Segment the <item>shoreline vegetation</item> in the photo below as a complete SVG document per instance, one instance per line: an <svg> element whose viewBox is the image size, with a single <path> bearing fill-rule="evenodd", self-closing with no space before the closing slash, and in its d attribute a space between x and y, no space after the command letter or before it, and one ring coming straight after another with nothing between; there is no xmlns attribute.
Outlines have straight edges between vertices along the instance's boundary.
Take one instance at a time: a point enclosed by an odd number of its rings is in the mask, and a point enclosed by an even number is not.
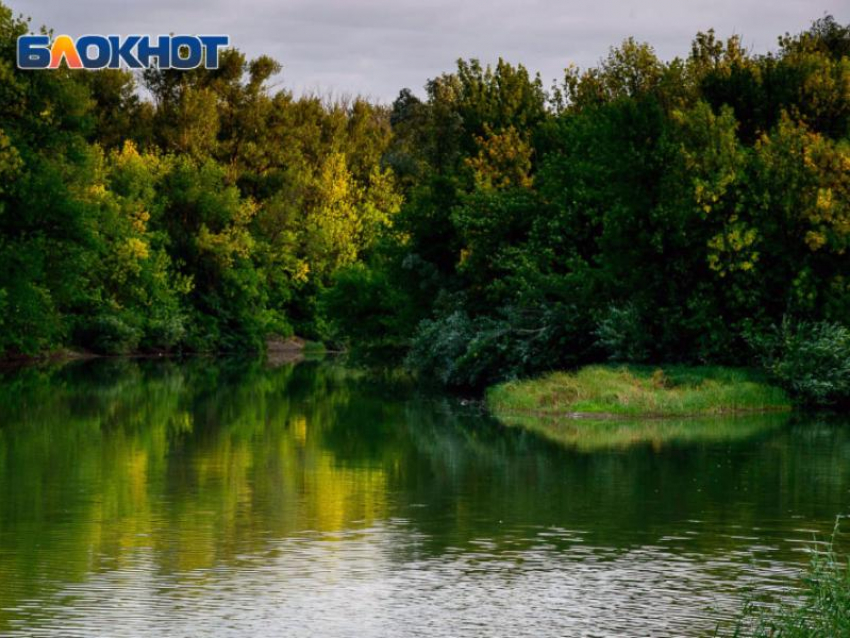
<svg viewBox="0 0 850 638"><path fill-rule="evenodd" d="M837 550L841 520L849 517L838 516L832 537L823 543L815 542L811 548L809 566L799 581L799 596L795 603L775 605L754 599L747 604L731 635L735 638L835 638L850 635L850 555Z"/></svg>
<svg viewBox="0 0 850 638"><path fill-rule="evenodd" d="M569 67L561 78L543 78L518 62L462 60L415 91L402 87L392 104L296 93L275 81L283 65L264 55L251 59L235 48L221 52L218 69L170 69L27 72L16 67L16 38L34 26L0 4L0 358L86 352L106 356L265 352L269 338L300 336L390 367L403 364L420 378L474 393L501 382L614 361L636 366L677 363L760 367L799 405L836 407L850 403L850 169L850 28L825 15L800 33L781 35L772 51L748 51L740 36L699 32L681 56L662 60L649 43L627 38L588 69ZM289 357L292 347L273 345L271 355ZM713 399L733 400L728 389Z"/></svg>
<svg viewBox="0 0 850 638"><path fill-rule="evenodd" d="M99 353L81 349L63 348L34 355L0 355L0 369L14 368L24 366L101 359L145 359L182 357L189 356L216 357L239 356L256 356L261 355L266 362L275 365L298 362L306 358L320 357L329 354L340 354L341 351L328 349L324 343L305 339L297 336L287 337L271 336L266 339L265 346L261 353L251 351L241 354L233 352L180 352L158 351L139 351L116 354Z"/></svg>

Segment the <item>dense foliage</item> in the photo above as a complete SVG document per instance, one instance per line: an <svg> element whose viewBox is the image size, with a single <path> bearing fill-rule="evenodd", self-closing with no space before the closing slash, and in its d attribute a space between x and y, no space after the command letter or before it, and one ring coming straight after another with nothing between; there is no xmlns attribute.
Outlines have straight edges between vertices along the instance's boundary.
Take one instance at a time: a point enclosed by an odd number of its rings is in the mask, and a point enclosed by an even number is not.
<svg viewBox="0 0 850 638"><path fill-rule="evenodd" d="M15 59L15 38L31 28L0 4L0 354L35 354L70 344L105 353L170 349L213 350L260 349L267 334L319 334L315 297L340 267L356 262L399 208L400 200L392 173L380 165L391 136L388 109L359 100L330 102L313 96L297 98L287 91L271 92L266 84L281 67L264 56L250 62L236 50L226 52L217 71L147 71L141 79L122 71L76 72L63 69L47 72L19 72ZM139 98L142 87L151 99Z"/></svg>
<svg viewBox="0 0 850 638"><path fill-rule="evenodd" d="M780 386L785 388L797 403L813 406L839 406L850 401L850 330L841 325L823 322L793 324L786 319L779 328L751 336L752 344L760 357L762 366Z"/></svg>
<svg viewBox="0 0 850 638"><path fill-rule="evenodd" d="M478 385L592 361L749 363L753 356L747 337L769 333L783 321L846 323L850 306L850 61L850 29L824 17L803 34L781 37L777 52L753 56L735 36L723 42L711 32L698 34L687 58L662 62L649 46L628 39L595 68L582 72L570 68L563 82L548 91L522 67L500 62L494 69L461 61L457 72L429 81L424 101L402 91L391 112L394 136L386 156L404 191L405 201L378 259L369 262L370 274L358 265L359 294L368 299L370 280L393 289L396 322L388 320L386 309L370 324L359 317L356 340L338 302L335 327L357 343L383 340L412 344L407 361L430 376L455 385Z"/></svg>
<svg viewBox="0 0 850 638"><path fill-rule="evenodd" d="M750 345L785 321L847 324L850 301L850 29L824 17L803 34L781 36L777 51L754 56L734 37L722 42L711 31L698 34L687 57L662 62L648 45L628 40L588 71L571 70L549 90L522 66L459 61L457 70L428 81L423 99L404 89L390 108L360 100L330 101L269 88L280 66L268 57L248 60L235 49L224 54L218 70L123 72L25 72L15 69L15 38L30 26L0 7L0 352L32 354L71 344L99 351L259 349L267 336L297 332L388 356L405 356L412 367L449 385L474 386L592 361L745 363L753 358Z"/></svg>

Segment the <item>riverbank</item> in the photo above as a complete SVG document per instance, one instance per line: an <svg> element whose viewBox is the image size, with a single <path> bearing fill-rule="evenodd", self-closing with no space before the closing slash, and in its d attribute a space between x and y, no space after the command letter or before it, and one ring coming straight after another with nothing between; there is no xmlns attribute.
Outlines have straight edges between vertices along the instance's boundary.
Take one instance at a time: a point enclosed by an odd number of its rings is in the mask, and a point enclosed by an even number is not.
<svg viewBox="0 0 850 638"><path fill-rule="evenodd" d="M235 352L137 351L118 354L105 354L77 348L65 347L50 351L32 355L0 355L0 368L16 368L22 366L50 363L62 363L80 360L128 358L137 359L146 359L168 357L225 355L264 355L267 362L271 365L277 365L296 362L306 358L321 356L337 351L328 350L322 342L312 341L296 336L285 338L272 336L266 339L265 353L249 351L239 353Z"/></svg>
<svg viewBox="0 0 850 638"><path fill-rule="evenodd" d="M790 400L782 390L768 384L757 372L736 368L669 366L660 367L595 365L583 368L575 372L557 372L534 379L508 382L490 388L486 394L486 405L497 418L524 416L535 417L614 419L621 417L659 418L745 414L787 411L791 409Z"/></svg>

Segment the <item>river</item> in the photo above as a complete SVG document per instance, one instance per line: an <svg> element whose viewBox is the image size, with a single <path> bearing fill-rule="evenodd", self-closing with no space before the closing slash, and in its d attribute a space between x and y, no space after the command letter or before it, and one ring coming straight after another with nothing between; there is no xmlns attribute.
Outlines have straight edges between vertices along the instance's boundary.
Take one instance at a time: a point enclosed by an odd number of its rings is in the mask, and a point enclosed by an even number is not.
<svg viewBox="0 0 850 638"><path fill-rule="evenodd" d="M572 445L494 422L477 403L421 390L399 377L368 375L325 360L269 368L255 362L194 359L186 361L104 360L2 372L0 382L0 637L74 636L438 637L701 636L734 619L748 597L789 598L813 541L829 537L837 514L850 512L850 426L841 420L775 416L738 423L727 419L689 436L679 431L596 438Z"/></svg>

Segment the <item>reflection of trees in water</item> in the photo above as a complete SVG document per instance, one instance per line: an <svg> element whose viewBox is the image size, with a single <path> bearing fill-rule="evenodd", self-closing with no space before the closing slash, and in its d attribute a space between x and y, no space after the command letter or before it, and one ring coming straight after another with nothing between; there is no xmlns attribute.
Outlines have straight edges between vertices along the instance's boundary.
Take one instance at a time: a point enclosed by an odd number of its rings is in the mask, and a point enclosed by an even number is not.
<svg viewBox="0 0 850 638"><path fill-rule="evenodd" d="M332 365L311 363L268 369L254 363L193 359L185 362L117 360L18 371L0 378L0 403L5 407L0 432L0 574L8 585L0 589L0 605L4 608L44 590L45 583L80 580L92 571L122 567L138 551L149 551L158 570L179 574L268 550L270 541L309 533L368 527L389 520L420 533L416 546L401 542L393 551L396 560L407 560L413 551L434 556L484 538L519 549L541 543L540 531L550 527L578 530L586 543L626 549L697 530L685 550L707 554L732 551L746 542L731 537L729 529L761 527L760 536L778 540L815 521L829 526L835 513L845 507L850 478L850 432L839 425L809 422L756 432L744 440L686 441L659 447L648 443L587 453L558 445L524 429L501 427L472 407L444 397L417 395L402 383L373 379ZM547 537L555 547L576 543L575 534Z"/></svg>
<svg viewBox="0 0 850 638"><path fill-rule="evenodd" d="M424 509L417 523L436 547L456 545L464 540L504 534L512 537L523 534L522 527L580 529L588 542L625 547L655 542L660 537L691 533L687 551L724 552L739 546L754 527L765 541L797 537L801 524L827 533L837 512L847 509L846 495L850 486L850 431L845 427L801 420L785 426L766 415L764 425L745 423L749 437L742 437L732 424L721 426L734 434L725 440L714 431L707 441L682 439L659 447L649 441L589 453L555 443L520 428L505 428L446 405L440 410L425 410L413 405L408 411L408 430L418 452L418 470L405 487L409 500L442 506L439 516ZM446 520L452 520L456 534L447 533ZM733 526L749 532L730 533Z"/></svg>
<svg viewBox="0 0 850 638"><path fill-rule="evenodd" d="M0 597L2 607L39 587L39 581L80 579L92 569L118 567L137 547L152 550L164 572L204 567L262 547L263 539L303 530L337 530L350 520L384 518L385 477L381 465L341 466L322 442L324 430L332 430L338 413L351 399L351 383L339 367L306 365L266 370L251 364L224 364L195 359L184 364L110 361L45 370L28 369L7 377L0 384L0 399L7 408L0 434L0 573L14 577L16 588L4 587Z"/></svg>
<svg viewBox="0 0 850 638"><path fill-rule="evenodd" d="M645 418L623 417L594 419L590 417L575 418L546 416L506 416L506 424L534 431L545 437L568 447L587 452L629 448L647 443L659 451L665 447L717 442L730 442L749 439L782 427L790 421L790 413L774 412L725 416L657 418Z"/></svg>

